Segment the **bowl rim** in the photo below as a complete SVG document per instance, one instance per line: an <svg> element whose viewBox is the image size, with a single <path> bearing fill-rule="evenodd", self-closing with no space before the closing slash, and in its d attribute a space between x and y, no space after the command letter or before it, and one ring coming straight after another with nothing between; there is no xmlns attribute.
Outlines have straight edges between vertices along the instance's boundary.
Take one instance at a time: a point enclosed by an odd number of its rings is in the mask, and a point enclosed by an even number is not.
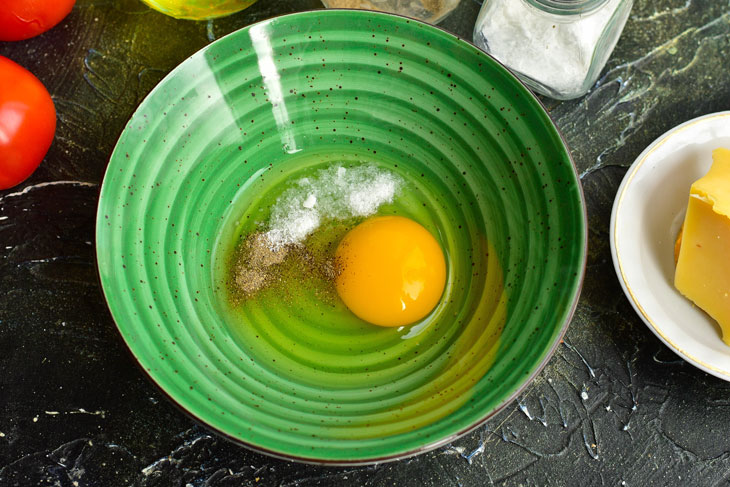
<svg viewBox="0 0 730 487"><path fill-rule="evenodd" d="M174 75L188 59L207 50L214 44L243 30L279 19L307 14L344 11L357 15L369 15L401 18L437 30L488 57L500 67L522 87L524 91L541 109L562 143L574 174L580 202L583 245L581 249L582 255L573 298L553 342L547 350L542 360L531 374L525 378L515 391L482 417L469 426L440 439L429 442L419 447L401 453L350 460L332 460L287 454L261 447L247 442L211 425L184 407L171 395L162 386L141 363L124 337L111 310L101 276L98 247L95 241L96 272L104 302L115 325L119 336L132 360L164 397L180 411L199 425L236 445L261 454L281 460L313 465L339 467L376 465L410 458L442 447L464 436L480 427L511 403L530 386L552 358L563 339L573 318L579 302L585 277L588 252L588 223L586 202L580 176L571 151L565 137L551 116L544 104L530 88L503 63L488 53L480 49L470 40L448 31L444 28L405 15L379 11L350 8L326 8L322 9L309 9L275 16L252 23L235 30L205 45L183 60L165 75L140 102L128 120L134 119L145 101L156 93L166 79ZM95 237L97 237L103 217L100 201L97 206ZM110 170L108 163L98 189L100 199ZM127 127L126 123L109 157L110 162Z"/></svg>
<svg viewBox="0 0 730 487"><path fill-rule="evenodd" d="M613 204L609 228L610 248L615 272L622 289L632 307L644 323L655 336L682 359L706 373L726 381L730 381L730 374L726 371L718 368L693 355L673 341L662 331L663 327L657 324L642 306L640 296L644 293L635 291L626 275L621 257L619 231L619 220L624 198L632 183L634 178L651 157L653 153L685 130L692 130L706 122L717 119L726 119L730 121L730 110L706 114L691 119L671 128L660 135L645 148L630 166L620 184Z"/></svg>

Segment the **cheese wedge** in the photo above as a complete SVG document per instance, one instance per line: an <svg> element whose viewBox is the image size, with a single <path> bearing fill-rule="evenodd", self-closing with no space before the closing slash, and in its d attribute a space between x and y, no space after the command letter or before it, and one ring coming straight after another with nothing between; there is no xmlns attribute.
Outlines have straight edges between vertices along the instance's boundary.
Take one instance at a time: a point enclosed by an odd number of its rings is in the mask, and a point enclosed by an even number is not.
<svg viewBox="0 0 730 487"><path fill-rule="evenodd" d="M688 207L681 236L681 244L677 261L674 284L679 291L717 321L721 329L723 341L730 347L730 149L718 149L713 152L713 164L709 172L691 186Z"/></svg>

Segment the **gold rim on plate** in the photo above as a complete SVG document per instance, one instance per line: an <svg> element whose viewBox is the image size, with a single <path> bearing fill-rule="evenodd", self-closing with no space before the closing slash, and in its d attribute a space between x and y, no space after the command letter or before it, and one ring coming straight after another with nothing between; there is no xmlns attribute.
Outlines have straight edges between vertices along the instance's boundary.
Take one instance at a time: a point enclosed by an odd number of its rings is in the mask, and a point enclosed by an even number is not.
<svg viewBox="0 0 730 487"><path fill-rule="evenodd" d="M720 118L727 118L730 124L730 111L702 116L675 127L658 138L646 149L632 165L620 186L616 199L616 203L612 212L613 216L611 225L612 229L615 257L615 264L618 269L623 286L634 307L640 314L645 323L649 325L654 333L672 349L691 363L695 364L718 377L730 381L730 370L721 369L707 363L686 351L665 335L659 327L644 309L631 286L625 274L619 247L617 216L620 212L624 197L634 177L653 153L677 135L699 124Z"/></svg>

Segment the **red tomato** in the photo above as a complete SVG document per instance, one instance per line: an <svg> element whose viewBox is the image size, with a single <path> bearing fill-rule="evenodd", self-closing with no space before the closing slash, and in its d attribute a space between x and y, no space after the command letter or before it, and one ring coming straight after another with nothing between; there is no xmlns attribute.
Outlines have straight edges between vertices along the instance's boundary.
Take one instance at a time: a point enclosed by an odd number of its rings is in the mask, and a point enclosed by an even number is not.
<svg viewBox="0 0 730 487"><path fill-rule="evenodd" d="M20 183L30 176L42 161L50 146L54 136L56 125L56 112L52 99L43 84L29 71L7 58L0 56L0 190L9 188Z"/></svg>
<svg viewBox="0 0 730 487"><path fill-rule="evenodd" d="M14 41L27 39L38 35L52 28L67 16L76 0L0 0L0 41Z"/></svg>

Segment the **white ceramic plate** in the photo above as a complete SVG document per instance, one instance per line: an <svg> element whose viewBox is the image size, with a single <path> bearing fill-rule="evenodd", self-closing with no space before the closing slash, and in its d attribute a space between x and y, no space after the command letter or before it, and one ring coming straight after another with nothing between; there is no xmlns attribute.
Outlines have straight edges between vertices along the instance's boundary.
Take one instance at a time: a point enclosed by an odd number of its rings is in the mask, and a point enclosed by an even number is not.
<svg viewBox="0 0 730 487"><path fill-rule="evenodd" d="M691 184L707 172L712 162L712 151L720 146L730 148L730 112L722 112L694 119L671 130L656 140L641 154L630 168L620 186L614 203L610 226L610 242L613 261L620 282L633 307L648 326L662 341L684 359L701 369L722 379L730 381L730 348L722 342L718 324L674 288L674 245L678 231L683 222Z"/></svg>

